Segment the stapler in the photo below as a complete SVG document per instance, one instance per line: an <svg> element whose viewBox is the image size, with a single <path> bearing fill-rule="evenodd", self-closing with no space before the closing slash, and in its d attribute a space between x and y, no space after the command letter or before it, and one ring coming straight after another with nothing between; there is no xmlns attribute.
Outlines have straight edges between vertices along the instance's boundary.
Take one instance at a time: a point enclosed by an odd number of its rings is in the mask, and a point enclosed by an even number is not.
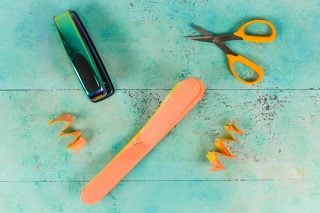
<svg viewBox="0 0 320 213"><path fill-rule="evenodd" d="M72 11L68 11L54 17L54 21L66 51L69 57L75 72L86 94L92 102L97 102L102 100L110 96L114 93L114 88L111 81L106 69L90 37L79 17L76 12Z"/></svg>

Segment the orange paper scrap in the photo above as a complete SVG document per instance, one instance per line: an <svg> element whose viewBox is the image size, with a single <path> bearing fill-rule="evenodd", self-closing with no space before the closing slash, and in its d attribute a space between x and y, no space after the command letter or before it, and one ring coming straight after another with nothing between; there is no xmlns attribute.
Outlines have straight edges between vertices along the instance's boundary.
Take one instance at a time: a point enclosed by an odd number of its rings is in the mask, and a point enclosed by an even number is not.
<svg viewBox="0 0 320 213"><path fill-rule="evenodd" d="M161 139L165 137L179 122L201 99L205 90L205 86L201 80L194 78L189 78L180 82L175 86L162 103L157 110L145 125L113 159L84 187L81 196L82 202L89 204L93 204L99 201L115 187L120 181L124 177L161 141Z"/></svg>
<svg viewBox="0 0 320 213"><path fill-rule="evenodd" d="M218 138L215 142L215 150L208 153L206 156L209 161L212 165L213 166L211 170L212 171L216 171L223 170L224 168L218 157L220 155L226 157L231 158L235 157L228 149L225 145L226 142L238 142L233 133L236 133L241 135L244 133L237 125L235 120L231 120L233 121L231 123L224 126L229 135L229 138Z"/></svg>
<svg viewBox="0 0 320 213"><path fill-rule="evenodd" d="M74 136L75 138L71 143L67 145L69 149L75 152L79 152L84 146L86 143L86 142L85 138L81 137L81 131L69 131L69 129L71 126L74 120L74 117L69 113L59 115L56 119L51 120L47 123L52 124L58 122L66 122L66 125L64 129L60 132L59 136Z"/></svg>

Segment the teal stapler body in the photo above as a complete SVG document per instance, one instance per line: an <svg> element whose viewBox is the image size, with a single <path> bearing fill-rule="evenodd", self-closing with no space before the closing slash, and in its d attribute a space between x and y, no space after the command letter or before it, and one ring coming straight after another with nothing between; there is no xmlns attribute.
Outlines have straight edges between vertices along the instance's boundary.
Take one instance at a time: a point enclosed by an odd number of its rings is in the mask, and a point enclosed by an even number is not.
<svg viewBox="0 0 320 213"><path fill-rule="evenodd" d="M108 97L114 93L114 88L104 65L91 39L79 17L76 12L72 11L68 11L64 13L54 17L54 21L64 46L72 64L75 72L77 76L80 81L85 92L91 101L96 102L104 99Z"/></svg>

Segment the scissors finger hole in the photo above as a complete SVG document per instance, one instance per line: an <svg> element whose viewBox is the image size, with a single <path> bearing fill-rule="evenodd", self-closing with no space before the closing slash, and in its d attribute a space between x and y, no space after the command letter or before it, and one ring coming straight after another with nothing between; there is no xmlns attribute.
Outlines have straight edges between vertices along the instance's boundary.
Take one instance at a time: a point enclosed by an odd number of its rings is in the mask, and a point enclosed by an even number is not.
<svg viewBox="0 0 320 213"><path fill-rule="evenodd" d="M240 62L235 62L234 67L237 74L240 78L248 82L252 82L256 80L258 77L257 73L252 69L244 64Z"/></svg>
<svg viewBox="0 0 320 213"><path fill-rule="evenodd" d="M244 29L244 33L247 35L260 36L270 36L272 34L272 30L270 26L269 26L264 23L258 22L249 25Z"/></svg>

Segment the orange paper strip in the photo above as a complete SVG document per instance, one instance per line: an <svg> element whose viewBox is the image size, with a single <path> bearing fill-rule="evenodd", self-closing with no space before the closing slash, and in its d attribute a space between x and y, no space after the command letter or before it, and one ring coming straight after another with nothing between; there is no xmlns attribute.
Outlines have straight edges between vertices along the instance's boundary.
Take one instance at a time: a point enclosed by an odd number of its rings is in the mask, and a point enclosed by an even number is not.
<svg viewBox="0 0 320 213"><path fill-rule="evenodd" d="M201 99L205 90L205 86L201 80L193 78L189 78L180 82L175 86L162 103L154 114L145 125L117 155L113 158L109 164L96 175L84 188L81 195L81 198L84 203L93 204L99 201L117 185L123 177L127 175L134 166L141 160L159 143L162 138L166 136L169 132Z"/></svg>
<svg viewBox="0 0 320 213"><path fill-rule="evenodd" d="M235 120L231 120L233 121L231 123L224 126L230 137L228 138L218 138L214 143L216 148L215 151L208 152L206 156L208 160L209 160L213 167L212 167L211 171L217 171L222 170L225 168L224 167L218 158L218 154L228 158L233 158L234 156L228 149L225 145L226 142L238 142L233 133L236 133L241 135L244 133L237 125Z"/></svg>
<svg viewBox="0 0 320 213"><path fill-rule="evenodd" d="M86 144L86 140L82 137L81 136L81 131L68 131L68 130L71 126L74 120L74 117L69 113L59 115L56 119L51 120L47 123L52 124L58 122L66 122L66 125L64 129L60 132L59 136L68 136L70 135L75 137L75 138L71 143L67 145L69 149L75 152L79 152L84 146Z"/></svg>

